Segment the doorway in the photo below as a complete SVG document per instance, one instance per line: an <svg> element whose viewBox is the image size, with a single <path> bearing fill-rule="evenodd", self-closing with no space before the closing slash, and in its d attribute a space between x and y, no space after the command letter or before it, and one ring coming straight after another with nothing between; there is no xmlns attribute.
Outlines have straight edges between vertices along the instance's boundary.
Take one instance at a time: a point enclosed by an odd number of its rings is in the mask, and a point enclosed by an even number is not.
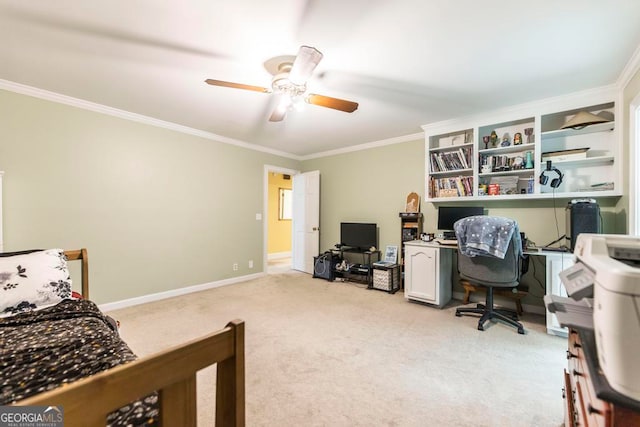
<svg viewBox="0 0 640 427"><path fill-rule="evenodd" d="M292 271L292 218L289 213L291 195L289 191L292 187L293 178L299 171L265 164L264 171L264 199L263 215L264 226L263 271L269 274L278 274Z"/></svg>

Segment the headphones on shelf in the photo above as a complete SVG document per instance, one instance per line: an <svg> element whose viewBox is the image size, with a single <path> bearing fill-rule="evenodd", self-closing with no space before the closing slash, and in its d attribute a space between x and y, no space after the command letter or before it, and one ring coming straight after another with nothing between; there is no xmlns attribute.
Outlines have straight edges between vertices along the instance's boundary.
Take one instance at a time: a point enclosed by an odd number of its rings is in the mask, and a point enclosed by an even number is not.
<svg viewBox="0 0 640 427"><path fill-rule="evenodd" d="M545 173L549 172L553 172L558 176L555 178L553 178L549 184L553 188L558 188L561 184L563 179L563 175L561 171L555 167L553 167L551 161L547 161L546 169L542 171L539 177L539 183L542 185L546 185L549 180L549 176Z"/></svg>

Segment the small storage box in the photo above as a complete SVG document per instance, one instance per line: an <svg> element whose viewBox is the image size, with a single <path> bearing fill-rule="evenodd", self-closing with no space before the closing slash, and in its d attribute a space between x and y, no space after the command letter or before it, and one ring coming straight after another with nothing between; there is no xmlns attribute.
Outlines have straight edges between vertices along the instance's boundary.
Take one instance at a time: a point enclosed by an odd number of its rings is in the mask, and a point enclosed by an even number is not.
<svg viewBox="0 0 640 427"><path fill-rule="evenodd" d="M374 265L373 274L373 282L372 287L375 289L386 291L390 293L395 293L399 289L400 283L400 266L396 264L389 266L378 266Z"/></svg>

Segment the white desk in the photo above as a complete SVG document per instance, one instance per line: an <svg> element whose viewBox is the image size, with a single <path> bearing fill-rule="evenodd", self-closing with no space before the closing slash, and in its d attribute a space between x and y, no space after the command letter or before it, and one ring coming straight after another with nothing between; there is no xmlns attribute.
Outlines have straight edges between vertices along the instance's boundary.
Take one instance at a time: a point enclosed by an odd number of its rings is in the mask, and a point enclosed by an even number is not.
<svg viewBox="0 0 640 427"><path fill-rule="evenodd" d="M440 307L444 306L450 301L452 294L452 261L457 245L441 245L435 242L425 242L417 240L415 241L405 242L405 275L404 286L405 298L430 304ZM544 256L546 265L545 294L568 296L560 280L558 273L574 264L573 254L565 252L531 250L524 253L534 256ZM555 314L546 311L546 325L547 333L567 337L567 329L560 327Z"/></svg>

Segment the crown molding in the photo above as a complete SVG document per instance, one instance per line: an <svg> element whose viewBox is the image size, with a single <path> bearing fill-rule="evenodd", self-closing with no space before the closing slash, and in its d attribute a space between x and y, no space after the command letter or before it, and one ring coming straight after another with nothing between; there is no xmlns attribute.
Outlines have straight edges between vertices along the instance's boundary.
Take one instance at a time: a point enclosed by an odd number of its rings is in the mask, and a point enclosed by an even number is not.
<svg viewBox="0 0 640 427"><path fill-rule="evenodd" d="M616 82L616 86L621 90L625 88L633 77L640 69L640 45L639 45L625 66L623 70L618 78Z"/></svg>
<svg viewBox="0 0 640 427"><path fill-rule="evenodd" d="M0 79L0 88L9 91L45 100L116 117L148 125L167 129L182 133L207 139L256 151L262 152L296 160L300 160L300 156L285 152L264 147L247 142L227 137L210 132L204 131L170 122L139 114L76 98L18 83L6 80Z"/></svg>

